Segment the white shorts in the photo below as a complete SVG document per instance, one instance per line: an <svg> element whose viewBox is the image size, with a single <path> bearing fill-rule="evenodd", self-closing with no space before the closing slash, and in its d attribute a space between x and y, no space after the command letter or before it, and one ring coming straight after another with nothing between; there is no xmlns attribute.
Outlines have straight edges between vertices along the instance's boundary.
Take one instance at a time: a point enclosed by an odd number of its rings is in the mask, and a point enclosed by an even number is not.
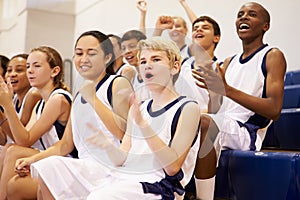
<svg viewBox="0 0 300 200"><path fill-rule="evenodd" d="M219 160L221 153L222 150L231 149L243 150L245 151L250 150L251 138L249 133L246 127L240 126L237 121L225 115L218 115L210 114L209 116L213 119L217 126L219 130L219 132L214 142L214 147L216 152L217 160L218 160ZM217 161L217 165L218 165L218 161Z"/></svg>
<svg viewBox="0 0 300 200"><path fill-rule="evenodd" d="M110 183L106 182L106 184L94 190L88 195L87 200L96 200L103 199L116 200L141 199L145 200L149 199L153 200L163 198L159 195L148 193L144 193L142 185L140 182L133 180L121 180L117 178L111 177L110 178Z"/></svg>
<svg viewBox="0 0 300 200"><path fill-rule="evenodd" d="M219 147L223 148L220 150L227 149L249 150L250 150L250 146L251 140L250 135L246 127L240 126L237 121L225 115L210 115L216 124L219 130L218 136L217 137L214 143L215 147L221 146Z"/></svg>

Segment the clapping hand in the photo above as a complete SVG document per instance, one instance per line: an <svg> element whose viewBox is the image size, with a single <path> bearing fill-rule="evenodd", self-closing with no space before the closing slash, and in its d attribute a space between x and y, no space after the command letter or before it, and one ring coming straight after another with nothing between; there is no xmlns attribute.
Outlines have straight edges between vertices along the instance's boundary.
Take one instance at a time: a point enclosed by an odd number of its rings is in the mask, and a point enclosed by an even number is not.
<svg viewBox="0 0 300 200"><path fill-rule="evenodd" d="M197 71L195 68L192 72L193 77L196 79L196 85L202 88L206 89L210 92L213 92L223 96L227 95L225 89L227 85L225 78L225 69L223 68L217 63L217 71L215 71L212 67L212 65L199 65Z"/></svg>
<svg viewBox="0 0 300 200"><path fill-rule="evenodd" d="M0 97L1 95L0 102L0 106L1 104L4 108L6 104L7 106L7 104L12 102L13 92L12 84L11 83L10 78L7 79L7 83L6 84L4 80L1 76L0 79Z"/></svg>

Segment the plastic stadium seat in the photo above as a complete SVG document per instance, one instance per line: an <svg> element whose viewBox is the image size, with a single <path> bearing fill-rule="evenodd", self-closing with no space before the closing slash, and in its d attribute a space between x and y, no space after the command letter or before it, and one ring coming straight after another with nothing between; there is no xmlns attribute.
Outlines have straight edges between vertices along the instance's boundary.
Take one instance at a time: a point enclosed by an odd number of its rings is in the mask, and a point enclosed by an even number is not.
<svg viewBox="0 0 300 200"><path fill-rule="evenodd" d="M286 72L285 80L284 85L293 85L300 84L300 70L294 70L296 71L292 71Z"/></svg>
<svg viewBox="0 0 300 200"><path fill-rule="evenodd" d="M297 188L297 198L295 199L300 199L300 154L298 154L295 158L295 175L294 173L295 177L295 184Z"/></svg>
<svg viewBox="0 0 300 200"><path fill-rule="evenodd" d="M273 122L269 127L267 131L266 136L264 140L262 149L293 150L299 151L300 149L300 136L299 132L300 128L300 108L292 108L288 109L283 109L281 113L280 118L276 121Z"/></svg>
<svg viewBox="0 0 300 200"><path fill-rule="evenodd" d="M296 71L292 71L292 84L297 85L295 84L300 84L300 70L294 70Z"/></svg>
<svg viewBox="0 0 300 200"><path fill-rule="evenodd" d="M299 108L300 106L300 84L296 85L289 85L284 87L284 96L282 109L288 108Z"/></svg>
<svg viewBox="0 0 300 200"><path fill-rule="evenodd" d="M280 118L276 121L274 123L274 135L279 144L279 148L281 149L292 150L300 150L300 136L299 132L300 128L300 109L293 108L295 109L283 109L281 113Z"/></svg>
<svg viewBox="0 0 300 200"><path fill-rule="evenodd" d="M284 84L285 86L289 85L292 85L293 83L292 78L293 72L291 71L287 72L286 72Z"/></svg>
<svg viewBox="0 0 300 200"><path fill-rule="evenodd" d="M224 150L226 151L222 151L219 161L219 162L216 174L215 191L215 197L221 199L230 199L231 194L230 193L228 167L229 160L233 152L232 150Z"/></svg>
<svg viewBox="0 0 300 200"><path fill-rule="evenodd" d="M262 145L262 149L279 149L279 143L278 139L275 134L274 123L275 123L274 120L268 128Z"/></svg>
<svg viewBox="0 0 300 200"><path fill-rule="evenodd" d="M234 150L231 156L230 156L228 168L232 195L230 199L245 200L276 200L299 199L297 188L295 182L295 161L296 153L270 152L262 152L240 151Z"/></svg>

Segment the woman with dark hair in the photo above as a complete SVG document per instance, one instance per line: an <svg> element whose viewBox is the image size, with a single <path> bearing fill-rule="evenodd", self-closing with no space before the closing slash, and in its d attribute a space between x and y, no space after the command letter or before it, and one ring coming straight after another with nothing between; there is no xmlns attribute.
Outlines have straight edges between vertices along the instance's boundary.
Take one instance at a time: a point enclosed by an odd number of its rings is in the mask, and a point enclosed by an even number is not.
<svg viewBox="0 0 300 200"><path fill-rule="evenodd" d="M7 64L7 71L6 76L11 84L13 93L14 93L12 101L17 114L20 119L21 123L26 126L31 116L33 110L36 104L41 98L39 93L36 88L31 87L31 86L26 73L27 69L26 62L27 62L28 54L18 54L13 56ZM0 160L0 175L2 171L2 167L7 148L12 144L14 140L10 130L9 125L7 121L7 118L4 113L0 113L0 133L1 137L0 142L1 145L6 145L1 149Z"/></svg>
<svg viewBox="0 0 300 200"><path fill-rule="evenodd" d="M27 70L27 76L31 87L35 87L38 91L42 98L38 101L33 109L28 123L24 126L17 113L12 100L13 95L13 91L16 87L17 79L8 72L8 76L7 85L1 77L0 80L0 104L4 109L14 143L8 148L4 159L0 185L0 199L10 198L15 199L19 198L11 195L25 195L25 198L34 198L36 195L37 184L29 177L25 179L16 179L15 176L14 166L17 159L33 155L38 153L46 149L59 140L62 136L70 114L72 100L72 96L67 87L62 80L63 74L63 63L62 58L58 51L48 46L43 46L32 49L25 63ZM21 187L27 192L11 192L11 190L7 190L7 185L10 180L19 180ZM23 184L29 186L25 188Z"/></svg>
<svg viewBox="0 0 300 200"><path fill-rule="evenodd" d="M26 73L27 69L26 62L27 62L28 54L18 54L13 56L7 64L7 69L6 76L11 84L12 88L14 94L13 99L14 106L21 121L24 126L28 123L33 109L38 100L40 100L41 97L39 93L36 88L31 87L31 86ZM7 135L11 138L12 140L12 137L9 130L8 132L11 135ZM2 127L5 124L3 123ZM6 141L9 142L11 141Z"/></svg>
<svg viewBox="0 0 300 200"><path fill-rule="evenodd" d="M86 141L96 133L88 127L88 123L101 130L110 141L118 146L125 133L128 112L130 105L129 100L133 91L130 83L125 77L114 75L110 75L106 72L113 68L114 58L113 47L108 37L104 34L98 31L88 31L79 36L75 44L75 50L74 60L76 69L80 75L85 80L75 97L72 108L71 117L67 125L63 138L51 147L40 153L27 158L19 159L16 163L16 168L20 176L30 175L29 166L33 163L31 175L36 178L40 176L39 183L42 190L46 187L44 181L51 193L47 194L43 193L42 199L72 199L73 196L77 199L85 199L91 189L99 183L97 176L98 170L110 170L106 167L112 165L112 161L109 159L105 150ZM77 149L79 159L74 159L62 156L71 152L75 145ZM96 135L101 139L101 134ZM15 178L15 182L20 181ZM12 188L8 187L9 192ZM44 166L47 165L47 170Z"/></svg>

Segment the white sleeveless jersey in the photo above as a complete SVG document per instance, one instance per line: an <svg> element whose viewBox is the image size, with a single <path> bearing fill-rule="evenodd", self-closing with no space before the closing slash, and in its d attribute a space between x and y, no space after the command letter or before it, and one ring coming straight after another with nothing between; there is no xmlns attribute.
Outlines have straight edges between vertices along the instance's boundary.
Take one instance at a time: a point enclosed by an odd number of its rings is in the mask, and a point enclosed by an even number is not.
<svg viewBox="0 0 300 200"><path fill-rule="evenodd" d="M97 133L87 126L90 124L98 130L100 130L118 146L120 145L120 141L116 138L113 135L106 127L103 122L97 114L92 106L83 99L80 93L77 93L73 103L71 114L72 125L73 137L74 143L78 151L78 157L81 159L91 159L101 163L105 165L112 165L111 161L107 155L106 151L98 147L98 146L87 141L90 136L97 135ZM99 100L103 102L108 109L112 110L111 101L111 89L113 81L118 75L109 75L107 74L98 84L96 88L96 94Z"/></svg>
<svg viewBox="0 0 300 200"><path fill-rule="evenodd" d="M265 67L264 59L266 54L272 48L268 46L264 46L264 48L260 49L254 53L252 57L251 56L245 59L246 60L241 60L242 54L235 56L231 61L226 71L225 76L228 85L229 85L250 95L257 97L264 97L263 94L265 78L263 71ZM240 122L245 123L251 116L255 114L254 112L244 107L232 100L224 96L223 101L220 109L218 113L223 113Z"/></svg>
<svg viewBox="0 0 300 200"><path fill-rule="evenodd" d="M251 55L246 58L247 59L241 60L242 54L235 56L231 61L226 71L225 76L227 84L235 88L255 97L266 98L265 83L265 77L267 73L265 60L267 53L273 48L266 45L264 45ZM238 122L240 126L246 126L250 136L251 143L250 144L250 150L258 150L260 149L266 133L267 127L271 124L272 120L266 118L244 107L232 100L226 97L223 97L223 102L219 110L216 115L215 119L219 118L219 124L221 124L222 119L230 118Z"/></svg>
<svg viewBox="0 0 300 200"><path fill-rule="evenodd" d="M31 146L33 148L41 150L44 150L48 148L58 141L60 140L55 124L53 124L51 128L45 133L44 133L40 139ZM62 94L68 97L69 98L68 100L72 101L72 95L67 91L63 89L55 89L50 95L49 99L56 94ZM45 103L43 99L38 102L37 113L37 119L39 119L41 117L42 113Z"/></svg>
<svg viewBox="0 0 300 200"><path fill-rule="evenodd" d="M128 119L128 124L127 133L132 134L131 141L131 148L129 152L126 160L120 170L126 173L133 174L139 174L139 180L152 183L164 179L166 175L161 165L150 148L142 135L140 128L131 120L133 119ZM175 114L182 105L187 102L193 100L183 97L179 97L179 98L170 103L166 106L158 111L152 112L151 109L152 100L148 100L143 103L140 108L142 114L144 118L150 125L155 132L165 144L169 145L173 138L172 134L175 134L177 123L176 123L179 117ZM182 185L186 185L192 176L196 160L196 158L199 146L199 137L197 137L197 142L195 142L190 151L182 167L182 170L184 174L183 180L181 181Z"/></svg>
<svg viewBox="0 0 300 200"><path fill-rule="evenodd" d="M31 87L27 92L24 97L20 107L18 106L19 102L18 98L16 94L13 97L13 103L17 114L19 118L20 119L22 115L25 103L28 95L32 90L36 90L36 89ZM14 142L8 135L7 138L7 143L12 143Z"/></svg>
<svg viewBox="0 0 300 200"><path fill-rule="evenodd" d="M31 87L27 92L24 97L20 107L18 105L19 101L17 95L15 94L13 98L13 103L15 107L15 109L19 118L21 118L23 112L24 106L25 103L28 95L31 91L36 90L36 89Z"/></svg>

